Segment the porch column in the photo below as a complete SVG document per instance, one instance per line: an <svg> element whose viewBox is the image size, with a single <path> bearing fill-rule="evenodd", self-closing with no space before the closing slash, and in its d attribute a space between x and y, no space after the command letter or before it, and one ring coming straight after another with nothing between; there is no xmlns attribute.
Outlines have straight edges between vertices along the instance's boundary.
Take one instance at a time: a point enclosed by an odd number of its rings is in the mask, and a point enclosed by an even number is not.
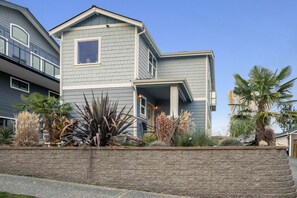
<svg viewBox="0 0 297 198"><path fill-rule="evenodd" d="M174 85L170 86L170 116L177 117L178 115L179 98L178 88L177 85Z"/></svg>

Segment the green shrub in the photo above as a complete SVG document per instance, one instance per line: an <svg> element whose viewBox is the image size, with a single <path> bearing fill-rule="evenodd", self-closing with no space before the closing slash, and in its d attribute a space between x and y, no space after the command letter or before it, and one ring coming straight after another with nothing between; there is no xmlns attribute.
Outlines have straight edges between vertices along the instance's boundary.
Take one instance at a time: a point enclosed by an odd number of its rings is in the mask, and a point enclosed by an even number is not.
<svg viewBox="0 0 297 198"><path fill-rule="evenodd" d="M232 137L237 137L243 134L247 134L246 135L253 133L255 129L255 125L253 121L250 119L249 118L243 119L238 118L236 119L231 118L229 129L230 135Z"/></svg>
<svg viewBox="0 0 297 198"><path fill-rule="evenodd" d="M217 145L217 141L213 138L202 132L196 131L197 132L187 133L179 135L177 143L178 146L212 146Z"/></svg>
<svg viewBox="0 0 297 198"><path fill-rule="evenodd" d="M142 141L146 144L150 144L152 142L156 141L157 139L156 135L153 133L147 133L143 136Z"/></svg>
<svg viewBox="0 0 297 198"><path fill-rule="evenodd" d="M13 130L9 128L3 127L5 128L0 128L0 144L11 144L13 139Z"/></svg>
<svg viewBox="0 0 297 198"><path fill-rule="evenodd" d="M231 138L223 140L220 144L220 146L243 146L243 145L239 140Z"/></svg>

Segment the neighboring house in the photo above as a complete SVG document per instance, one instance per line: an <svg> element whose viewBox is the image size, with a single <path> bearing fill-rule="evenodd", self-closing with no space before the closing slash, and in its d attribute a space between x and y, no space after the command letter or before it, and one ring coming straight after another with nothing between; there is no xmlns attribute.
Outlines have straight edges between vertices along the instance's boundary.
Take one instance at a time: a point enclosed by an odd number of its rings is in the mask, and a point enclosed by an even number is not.
<svg viewBox="0 0 297 198"><path fill-rule="evenodd" d="M276 134L276 138L275 138L277 147L278 146L287 146L288 148L288 153L290 157L294 157L297 158L297 128L294 128L280 134Z"/></svg>
<svg viewBox="0 0 297 198"><path fill-rule="evenodd" d="M167 53L161 53L143 22L93 6L89 9L79 14L50 30L50 34L60 40L61 66L61 95L65 102L83 104L83 92L90 99L92 91L97 95L108 92L111 99L119 101L119 106L133 107L133 114L138 117L134 131L135 135L142 136L144 132L154 128L156 115L162 111L175 117L183 110L191 111L197 127L211 134L212 117L211 113L216 110L216 99L214 57L213 50L202 51Z"/></svg>
<svg viewBox="0 0 297 198"><path fill-rule="evenodd" d="M29 94L35 92L39 92L45 95L59 95L59 47L28 9L2 0L0 0L0 127L10 125L10 120L12 120L17 111L12 105L17 104L22 102L20 98L22 93Z"/></svg>

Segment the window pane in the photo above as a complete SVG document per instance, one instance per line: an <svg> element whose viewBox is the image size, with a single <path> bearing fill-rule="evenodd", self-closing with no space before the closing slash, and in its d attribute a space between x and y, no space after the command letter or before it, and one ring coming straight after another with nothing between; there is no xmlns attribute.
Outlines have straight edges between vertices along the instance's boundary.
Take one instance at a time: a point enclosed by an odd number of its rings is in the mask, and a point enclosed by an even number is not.
<svg viewBox="0 0 297 198"><path fill-rule="evenodd" d="M152 73L152 66L153 65L149 64L149 73Z"/></svg>
<svg viewBox="0 0 297 198"><path fill-rule="evenodd" d="M50 63L45 61L44 64L44 72L49 75L53 76L54 74L54 65Z"/></svg>
<svg viewBox="0 0 297 198"><path fill-rule="evenodd" d="M51 91L49 92L49 96L57 98L59 98L59 94L55 93Z"/></svg>
<svg viewBox="0 0 297 198"><path fill-rule="evenodd" d="M152 58L153 58L151 53L149 53L149 63L152 63Z"/></svg>
<svg viewBox="0 0 297 198"><path fill-rule="evenodd" d="M5 54L6 54L5 44L5 40L2 38L0 38L0 53Z"/></svg>
<svg viewBox="0 0 297 198"><path fill-rule="evenodd" d="M156 67L156 60L157 59L153 58L153 66Z"/></svg>
<svg viewBox="0 0 297 198"><path fill-rule="evenodd" d="M40 58L32 54L32 65L31 66L39 70L40 70Z"/></svg>
<svg viewBox="0 0 297 198"><path fill-rule="evenodd" d="M144 106L145 106L146 101L145 100L143 97L141 100L141 105Z"/></svg>
<svg viewBox="0 0 297 198"><path fill-rule="evenodd" d="M141 107L141 114L144 115L145 115L145 108L143 107Z"/></svg>
<svg viewBox="0 0 297 198"><path fill-rule="evenodd" d="M15 79L12 79L12 87L14 87L18 89L25 90L23 91L28 91L29 89L29 85L26 83L19 81Z"/></svg>
<svg viewBox="0 0 297 198"><path fill-rule="evenodd" d="M12 26L12 37L25 45L29 45L28 42L29 38L27 33L18 27L16 26Z"/></svg>
<svg viewBox="0 0 297 198"><path fill-rule="evenodd" d="M87 63L97 63L98 61L98 41L96 40L94 41L92 41L78 42L78 64Z"/></svg>
<svg viewBox="0 0 297 198"><path fill-rule="evenodd" d="M153 71L153 75L155 78L156 74L156 69L154 67Z"/></svg>

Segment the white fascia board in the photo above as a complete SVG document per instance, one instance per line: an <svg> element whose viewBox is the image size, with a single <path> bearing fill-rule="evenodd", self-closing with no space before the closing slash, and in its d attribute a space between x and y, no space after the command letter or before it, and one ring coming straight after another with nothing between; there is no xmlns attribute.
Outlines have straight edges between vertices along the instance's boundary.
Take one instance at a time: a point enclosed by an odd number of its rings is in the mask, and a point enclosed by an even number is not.
<svg viewBox="0 0 297 198"><path fill-rule="evenodd" d="M166 53L162 53L160 57L161 58L178 57L196 56L210 56L214 57L213 51L211 50L207 50L203 51L199 51L185 52L180 52Z"/></svg>

